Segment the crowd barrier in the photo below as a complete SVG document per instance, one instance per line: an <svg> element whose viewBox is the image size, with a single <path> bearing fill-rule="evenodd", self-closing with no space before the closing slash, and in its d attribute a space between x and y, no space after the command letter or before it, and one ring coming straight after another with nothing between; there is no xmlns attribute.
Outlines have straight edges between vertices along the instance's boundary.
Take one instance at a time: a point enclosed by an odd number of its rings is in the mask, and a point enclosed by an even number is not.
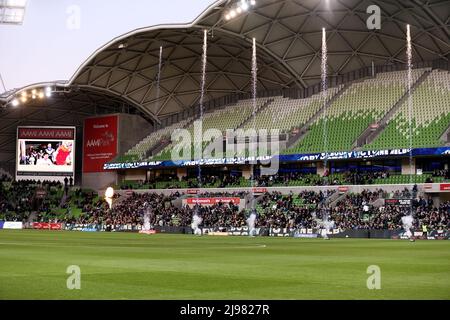
<svg viewBox="0 0 450 320"><path fill-rule="evenodd" d="M18 230L23 229L23 223L21 222L16 222L4 221L0 221L0 229Z"/></svg>
<svg viewBox="0 0 450 320"><path fill-rule="evenodd" d="M49 223L35 222L32 224L32 228L34 229L41 230L62 230L63 228L63 224L61 223Z"/></svg>
<svg viewBox="0 0 450 320"><path fill-rule="evenodd" d="M283 237L304 238L322 238L325 234L330 238L355 238L378 239L409 239L404 230L355 229L353 230L340 230L336 229L332 230L297 228L255 228L252 232L253 236ZM20 230L25 227L37 230L60 230L90 232L132 232L136 233L142 231L142 226L124 225L112 225L78 224L50 223L35 222L25 225L21 222L0 221L0 229ZM241 227L215 227L211 228L205 227L200 227L201 235L230 236L250 236L250 229L246 226ZM442 230L430 230L426 235L420 231L413 231L413 236L417 239L440 240L450 240L450 231ZM178 234L193 234L193 230L189 227L163 226L156 226L152 229L157 233Z"/></svg>
<svg viewBox="0 0 450 320"><path fill-rule="evenodd" d="M287 228L255 228L252 232L253 236L283 237L304 238L322 238L326 235L330 238L355 238L378 239L408 239L404 230L370 230L365 229L349 230L343 230L333 229L335 230L297 228L293 229ZM142 231L142 226L122 225L99 225L77 224L65 224L64 230L90 232L138 232ZM250 236L250 229L246 226L241 227L215 227L211 228L205 227L200 227L201 235L229 236ZM163 226L154 226L155 233L182 234L193 234L193 230L189 227ZM426 236L427 240L450 240L450 232L442 230L430 230ZM425 239L423 232L413 231L414 238L421 239Z"/></svg>

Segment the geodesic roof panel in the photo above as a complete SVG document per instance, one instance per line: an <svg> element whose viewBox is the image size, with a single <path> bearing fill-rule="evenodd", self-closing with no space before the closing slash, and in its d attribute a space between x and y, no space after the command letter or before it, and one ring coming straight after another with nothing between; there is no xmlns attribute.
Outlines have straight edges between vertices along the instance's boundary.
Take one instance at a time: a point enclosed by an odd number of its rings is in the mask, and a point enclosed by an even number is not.
<svg viewBox="0 0 450 320"><path fill-rule="evenodd" d="M203 33L202 28L187 29L183 28L150 31L136 34L120 41L114 43L100 53L87 64L83 68L72 83L78 86L100 87L118 94L126 96L151 114L157 117L180 112L186 108L198 103L200 88ZM231 93L245 92L249 89L251 58L251 42L236 38L218 31L210 32L208 47L208 55L206 89L206 101ZM264 89L280 88L290 81L291 75L286 69L267 54L262 52L259 56L259 88ZM160 46L163 46L160 88L158 92L157 85Z"/></svg>
<svg viewBox="0 0 450 320"><path fill-rule="evenodd" d="M410 23L412 33L414 61L427 61L449 57L449 27L450 1L396 0L258 0L255 8L237 18L226 21L223 12L217 11L213 12L199 22L202 26L215 28L238 37L256 38L260 48L267 52L294 74L295 76L288 85L296 85L309 86L318 82L320 78L320 68L322 27L326 29L329 55L328 63L331 75L342 74L371 65L372 61L377 65L405 62L406 40L406 25ZM366 23L370 16L366 11L370 5L377 5L381 10L381 30L369 30Z"/></svg>

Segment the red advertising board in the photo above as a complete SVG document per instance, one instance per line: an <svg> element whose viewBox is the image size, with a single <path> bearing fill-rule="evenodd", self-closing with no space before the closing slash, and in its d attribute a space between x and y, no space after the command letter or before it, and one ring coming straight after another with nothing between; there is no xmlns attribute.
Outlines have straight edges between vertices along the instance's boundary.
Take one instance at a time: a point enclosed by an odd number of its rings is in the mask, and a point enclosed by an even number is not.
<svg viewBox="0 0 450 320"><path fill-rule="evenodd" d="M103 172L103 165L117 156L118 148L118 116L104 116L106 117L89 118L85 120L84 127L83 152L83 173Z"/></svg>
<svg viewBox="0 0 450 320"><path fill-rule="evenodd" d="M255 187L257 188L253 188L253 193L258 193L262 194L267 192L268 190L267 188L259 187Z"/></svg>
<svg viewBox="0 0 450 320"><path fill-rule="evenodd" d="M212 205L217 204L221 202L224 203L228 203L233 202L237 206L240 202L240 198L233 198L226 197L222 198L188 198L187 201L188 204L195 204L208 205Z"/></svg>
<svg viewBox="0 0 450 320"><path fill-rule="evenodd" d="M50 223L50 229L53 230L62 230L62 224L60 223Z"/></svg>
<svg viewBox="0 0 450 320"><path fill-rule="evenodd" d="M385 199L385 204L388 205L393 205L406 206L411 205L411 199Z"/></svg>
<svg viewBox="0 0 450 320"><path fill-rule="evenodd" d="M440 184L440 191L450 191L450 184L446 183L444 184Z"/></svg>
<svg viewBox="0 0 450 320"><path fill-rule="evenodd" d="M34 222L33 225L33 229L44 230L62 230L62 224L60 223L46 223Z"/></svg>

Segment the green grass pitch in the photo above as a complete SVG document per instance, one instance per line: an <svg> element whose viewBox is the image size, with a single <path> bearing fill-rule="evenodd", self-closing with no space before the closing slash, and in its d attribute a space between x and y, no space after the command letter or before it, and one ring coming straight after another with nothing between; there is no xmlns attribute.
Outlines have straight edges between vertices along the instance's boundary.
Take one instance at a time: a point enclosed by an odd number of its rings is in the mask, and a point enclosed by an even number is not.
<svg viewBox="0 0 450 320"><path fill-rule="evenodd" d="M333 239L329 241L286 238L215 237L209 236L200 237L185 235L147 235L116 233L97 233L0 230L0 299L284 299L450 299L450 241L418 241L414 243L397 240ZM81 269L81 290L68 290L66 285L67 277L66 270L69 265L78 265ZM378 265L381 269L381 290L369 290L366 285L369 265Z"/></svg>

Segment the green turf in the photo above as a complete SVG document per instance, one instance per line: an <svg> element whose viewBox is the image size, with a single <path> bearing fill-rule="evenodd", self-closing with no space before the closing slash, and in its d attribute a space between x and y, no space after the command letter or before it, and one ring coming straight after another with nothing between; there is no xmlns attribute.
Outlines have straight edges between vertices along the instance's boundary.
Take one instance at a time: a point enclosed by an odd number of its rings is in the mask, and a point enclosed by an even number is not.
<svg viewBox="0 0 450 320"><path fill-rule="evenodd" d="M407 241L389 240L334 239L330 241L286 238L209 237L197 237L185 235L157 235L152 236L118 233L90 233L35 231L11 231L1 230L0 235L0 299L450 299L450 241L419 241L412 243ZM81 290L67 290L66 285L66 268L70 265L78 265L81 269ZM368 290L366 286L367 275L366 270L369 265L378 265L381 269L381 290Z"/></svg>

